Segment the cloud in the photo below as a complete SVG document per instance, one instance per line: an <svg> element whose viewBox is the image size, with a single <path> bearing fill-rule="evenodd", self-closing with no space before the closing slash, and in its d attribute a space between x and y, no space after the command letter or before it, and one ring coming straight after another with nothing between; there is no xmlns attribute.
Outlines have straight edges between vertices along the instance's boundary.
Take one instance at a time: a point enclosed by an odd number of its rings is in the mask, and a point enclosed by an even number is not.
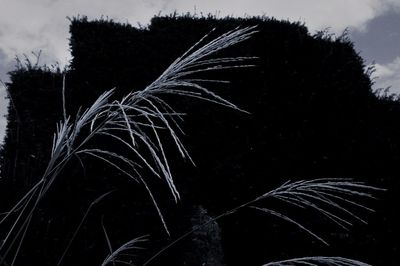
<svg viewBox="0 0 400 266"><path fill-rule="evenodd" d="M385 65L377 64L374 65L375 69L373 76L375 83L373 87L376 89L382 88L385 89L390 87L389 92L392 93L400 94L400 57L396 57L391 63Z"/></svg>
<svg viewBox="0 0 400 266"><path fill-rule="evenodd" d="M14 66L16 64L12 61L14 60L9 60L9 56L0 48L0 80L4 82L6 82L8 79L7 72L11 70Z"/></svg>
<svg viewBox="0 0 400 266"><path fill-rule="evenodd" d="M68 47L68 23L67 16L86 15L92 18L97 18L103 15L124 22L129 22L135 25L138 21L143 24L148 23L151 17L161 11L166 14L174 11L187 12L219 13L221 16L228 15L242 16L247 15L264 15L295 21L305 21L312 31L330 27L333 32L339 33L347 27L363 29L368 21L390 9L400 8L400 0L338 0L332 1L310 0L235 0L149 0L70 0L66 1L52 0L3 0L2 6L8 6L0 10L0 48L9 56L9 60L13 59L16 54L27 53L34 51L42 50L47 57L47 61L57 61L62 64L66 64L70 58Z"/></svg>
<svg viewBox="0 0 400 266"><path fill-rule="evenodd" d="M70 58L68 47L68 29L69 22L67 17L72 17L79 14L88 16L94 18L98 18L103 15L124 22L128 21L135 24L138 21L149 21L154 12L160 4L153 7L148 5L144 0L142 1L121 0L117 1L97 0L88 1L76 0L63 1L51 0L40 0L36 1L24 0L4 0L2 5L7 7L0 10L0 48L9 56L9 60L13 59L15 55L25 53L27 54L33 51L43 50L43 53L47 58L44 63L53 63L57 61L62 64L66 64Z"/></svg>
<svg viewBox="0 0 400 266"><path fill-rule="evenodd" d="M310 0L288 0L284 1L280 0L263 0L227 1L204 0L200 1L190 0L171 0L169 7L175 7L178 11L193 10L195 5L198 11L215 13L217 11L221 11L221 15L231 14L237 16L243 16L244 14L253 15L258 15L263 14L281 19L286 19L305 22L311 31L320 30L329 27L334 33L342 33L345 29L349 27L361 30L365 30L367 22L376 17L381 15L387 11L395 9L400 10L400 0L338 0L332 1Z"/></svg>

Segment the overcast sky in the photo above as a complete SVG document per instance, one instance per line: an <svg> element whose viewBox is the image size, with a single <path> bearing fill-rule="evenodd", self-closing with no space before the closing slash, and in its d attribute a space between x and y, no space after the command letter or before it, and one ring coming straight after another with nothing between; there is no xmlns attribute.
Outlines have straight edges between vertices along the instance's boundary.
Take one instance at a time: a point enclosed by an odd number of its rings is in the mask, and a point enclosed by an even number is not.
<svg viewBox="0 0 400 266"><path fill-rule="evenodd" d="M15 56L42 50L41 63L53 64L57 62L62 66L68 64L70 57L68 46L68 30L69 22L66 17L72 17L78 15L86 15L90 18L98 18L103 15L121 22L128 22L136 26L138 22L143 25L147 24L154 15L159 13L168 14L174 11L182 12L211 13L221 16L230 15L238 16L253 15L263 15L293 21L303 21L312 33L329 27L331 32L340 34L344 29L349 28L356 50L360 52L368 64L375 62L376 66L375 76L378 76L375 87L387 87L392 86L391 92L400 93L400 0L111 0L0 0L0 79L7 81L6 73L13 68ZM4 99L5 91L0 85L0 141L3 137L5 125L3 116L8 102Z"/></svg>

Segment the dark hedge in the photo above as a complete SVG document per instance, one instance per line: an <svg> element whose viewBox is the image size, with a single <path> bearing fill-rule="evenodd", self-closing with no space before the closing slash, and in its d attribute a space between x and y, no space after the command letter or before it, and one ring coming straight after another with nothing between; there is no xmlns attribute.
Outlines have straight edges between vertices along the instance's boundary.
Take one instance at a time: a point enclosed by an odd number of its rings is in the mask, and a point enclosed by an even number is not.
<svg viewBox="0 0 400 266"><path fill-rule="evenodd" d="M183 125L186 134L184 140L197 166L193 167L179 159L177 154L170 152L171 163L178 187L184 200L176 206L169 197L166 186L156 180L152 182L172 230L172 237L168 238L163 232L154 209L143 188L114 173L97 161L87 160L85 169L81 169L77 161L71 162L40 207L18 262L22 265L54 265L90 202L108 189L119 189L92 211L63 265L96 265L106 256L107 249L100 222L102 215L115 246L129 239L145 234L151 234L151 240L139 257L145 257L186 231L192 224L218 214L250 199L290 179L307 179L323 177L351 177L388 189L373 206L378 212L368 216L370 225L357 224L350 232L346 232L315 216L307 222L331 243L331 247L324 247L294 227L266 215L246 210L218 221L219 229L212 229L213 235L204 240L209 233L206 229L179 243L153 264L166 265L202 265L201 257L210 265L221 265L222 255L225 265L260 265L269 261L297 256L320 255L346 256L376 265L398 265L400 222L395 204L399 199L400 182L398 176L400 134L400 102L388 96L377 97L372 91L370 75L364 70L364 62L346 36L335 37L322 33L311 35L303 24L264 18L225 18L178 16L154 17L147 28L138 28L104 19L90 21L84 17L72 19L70 29L70 46L73 58L67 76L67 110L74 115L80 106L87 106L105 90L116 88L117 96L143 88L159 75L172 61L214 27L213 36L239 26L258 25L259 32L250 40L220 54L235 56L257 56L256 67L212 73L213 77L230 80L232 84L215 87L215 92L251 113L247 114L187 98L169 97L169 102L188 114ZM52 142L51 138L57 121L62 118L61 88L62 73L39 68L12 71L9 91L14 103L9 109L7 136L2 152L1 207L10 206L43 172Z"/></svg>

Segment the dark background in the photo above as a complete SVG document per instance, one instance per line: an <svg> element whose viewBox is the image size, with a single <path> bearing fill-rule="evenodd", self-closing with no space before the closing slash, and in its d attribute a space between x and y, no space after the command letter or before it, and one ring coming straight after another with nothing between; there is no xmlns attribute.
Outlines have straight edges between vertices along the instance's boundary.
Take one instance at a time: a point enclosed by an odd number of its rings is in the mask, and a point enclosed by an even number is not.
<svg viewBox="0 0 400 266"><path fill-rule="evenodd" d="M90 202L109 189L119 189L92 210L63 265L98 265L107 254L106 241L101 226L102 217L115 247L130 239L145 234L151 235L144 251L138 252L138 262L144 261L157 250L208 217L217 215L257 196L289 180L329 177L354 178L389 190L378 195L379 200L366 203L377 210L372 214L365 212L369 225L357 223L349 233L312 213L294 212L292 217L298 218L327 240L332 246L326 247L291 225L262 213L247 209L217 221L217 229L207 228L180 242L155 261L154 265L200 265L206 257L214 257L217 262L222 255L217 249L221 246L225 265L260 265L269 261L301 256L326 255L349 257L375 265L398 265L399 217L395 205L399 198L398 174L400 134L400 102L391 95L377 96L372 92L370 74L347 36L334 37L326 33L311 35L302 24L263 18L249 19L178 16L154 17L148 28L138 28L104 19L92 21L82 17L71 20L70 46L73 59L67 72L67 109L70 114L75 114L80 106L89 106L103 91L116 87L116 97L143 88L158 76L171 62L216 26L215 36L239 26L258 25L259 33L249 40L225 51L217 56L258 56L255 68L213 72L212 77L231 80L230 84L210 88L251 114L246 114L216 105L180 97L166 98L178 110L188 113L183 124L185 135L183 139L197 166L182 161L173 150L169 151L171 166L183 200L176 206L168 193L166 185L148 176L171 228L172 237L166 237L153 206L143 187L133 183L94 160L85 160L86 169L81 169L78 162L71 161L42 203L34 219L17 265L55 265ZM40 178L49 157L56 122L62 119L62 74L59 70L20 65L10 76L9 90L12 100L9 109L7 133L1 155L1 208L7 209Z"/></svg>

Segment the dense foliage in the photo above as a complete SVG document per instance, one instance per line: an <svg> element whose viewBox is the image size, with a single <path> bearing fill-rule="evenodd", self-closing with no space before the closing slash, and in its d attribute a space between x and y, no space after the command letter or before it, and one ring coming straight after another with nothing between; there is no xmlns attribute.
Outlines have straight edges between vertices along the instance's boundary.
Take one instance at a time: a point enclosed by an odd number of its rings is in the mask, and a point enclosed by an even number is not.
<svg viewBox="0 0 400 266"><path fill-rule="evenodd" d="M89 21L85 18L72 19L70 45L73 58L66 76L66 100L68 113L75 114L81 106L87 106L106 90L115 87L117 96L142 88L159 75L174 59L214 27L217 34L239 26L257 25L260 32L250 40L223 52L222 56L256 56L256 67L211 73L221 79L230 80L230 84L212 85L214 91L250 113L237 112L221 106L186 98L167 98L178 110L187 113L184 125L185 143L197 167L183 163L173 151L169 155L178 187L184 200L176 206L167 194L165 185L155 180L153 186L158 186L157 195L171 227L172 239L187 231L189 227L244 202L289 179L352 177L391 189L377 205L377 213L369 216L370 225L356 225L350 233L316 220L304 222L328 239L333 246L329 249L317 242L309 244L310 238L294 227L248 209L218 221L217 229L205 229L184 240L153 263L192 264L208 256L210 265L223 259L227 265L260 265L270 260L319 254L348 256L377 265L396 265L395 257L398 251L399 217L393 204L399 200L400 182L396 176L400 153L400 124L397 120L400 110L400 102L389 97L378 97L371 91L371 81L363 62L346 36L336 38L323 33L311 35L302 24L263 18L238 19L234 18L216 19L212 17L168 16L153 18L148 28L138 28L105 20ZM90 265L100 262L107 250L101 223L102 215L111 239L117 244L144 234L152 234L143 256L151 254L170 240L165 234L149 199L143 188L120 177L94 160L85 159L85 169L80 168L79 160L73 161L41 206L21 256L42 265L54 265L90 203L108 189L119 189L93 208L65 261L65 265ZM51 139L57 121L62 119L62 73L39 68L29 68L12 71L9 89L12 100L9 110L7 136L2 152L1 207L9 206L44 170L51 147Z"/></svg>

